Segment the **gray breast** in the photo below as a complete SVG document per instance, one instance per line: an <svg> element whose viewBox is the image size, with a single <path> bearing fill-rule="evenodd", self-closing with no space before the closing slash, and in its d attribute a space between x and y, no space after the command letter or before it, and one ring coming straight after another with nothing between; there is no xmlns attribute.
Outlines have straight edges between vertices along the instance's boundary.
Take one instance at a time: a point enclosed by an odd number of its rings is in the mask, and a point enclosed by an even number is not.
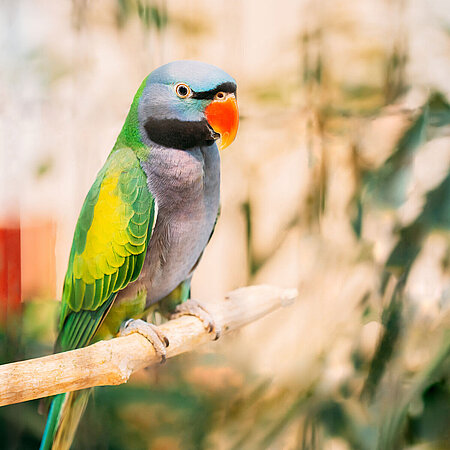
<svg viewBox="0 0 450 450"><path fill-rule="evenodd" d="M143 269L136 283L145 285L148 291L147 306L158 301L168 294L187 278L204 249L212 232L219 208L220 184L220 161L217 146L215 144L205 147L200 147L189 150L180 150L157 147L151 149L149 160L141 165L148 176L148 187L156 200L158 208L157 221L150 240Z"/></svg>

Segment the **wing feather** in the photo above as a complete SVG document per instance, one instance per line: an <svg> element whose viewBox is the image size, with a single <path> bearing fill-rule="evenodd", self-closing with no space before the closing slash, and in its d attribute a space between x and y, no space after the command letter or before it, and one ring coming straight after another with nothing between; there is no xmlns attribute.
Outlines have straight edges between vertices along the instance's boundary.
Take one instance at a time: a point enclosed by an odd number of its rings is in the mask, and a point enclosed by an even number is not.
<svg viewBox="0 0 450 450"><path fill-rule="evenodd" d="M87 345L109 309L117 292L139 276L143 266L149 239L156 220L157 209L155 201L148 189L146 177L134 152L128 148L122 148L112 153L97 177L85 200L76 228L63 290L59 345L65 350Z"/></svg>

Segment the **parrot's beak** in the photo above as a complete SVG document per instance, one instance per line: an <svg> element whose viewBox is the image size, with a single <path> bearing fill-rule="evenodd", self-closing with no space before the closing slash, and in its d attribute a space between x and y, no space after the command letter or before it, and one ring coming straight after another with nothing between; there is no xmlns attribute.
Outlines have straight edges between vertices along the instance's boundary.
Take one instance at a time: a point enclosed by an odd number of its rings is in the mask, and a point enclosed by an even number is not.
<svg viewBox="0 0 450 450"><path fill-rule="evenodd" d="M239 114L236 99L234 94L228 94L225 99L215 100L208 105L205 110L205 115L208 122L215 132L220 134L221 138L219 146L219 149L222 150L229 146L234 140L237 132L239 121Z"/></svg>

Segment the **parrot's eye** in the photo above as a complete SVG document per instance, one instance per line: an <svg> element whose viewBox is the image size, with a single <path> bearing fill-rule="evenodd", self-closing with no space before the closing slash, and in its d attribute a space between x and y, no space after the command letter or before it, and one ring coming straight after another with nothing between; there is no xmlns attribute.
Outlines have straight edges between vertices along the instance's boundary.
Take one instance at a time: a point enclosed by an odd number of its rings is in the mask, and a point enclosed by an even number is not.
<svg viewBox="0 0 450 450"><path fill-rule="evenodd" d="M191 95L191 90L188 85L187 85L183 83L180 83L176 85L175 88L177 95L181 98L186 98Z"/></svg>
<svg viewBox="0 0 450 450"><path fill-rule="evenodd" d="M215 99L218 100L224 100L226 96L227 95L223 92L219 92L215 95Z"/></svg>

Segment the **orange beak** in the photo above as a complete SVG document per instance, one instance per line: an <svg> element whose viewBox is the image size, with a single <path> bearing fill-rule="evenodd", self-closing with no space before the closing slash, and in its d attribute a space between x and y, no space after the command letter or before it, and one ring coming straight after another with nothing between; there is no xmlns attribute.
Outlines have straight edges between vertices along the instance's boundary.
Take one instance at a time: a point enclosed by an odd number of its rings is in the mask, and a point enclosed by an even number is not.
<svg viewBox="0 0 450 450"><path fill-rule="evenodd" d="M219 145L219 149L222 150L229 146L235 138L237 132L239 121L239 116L237 104L235 96L231 94L225 100L214 100L205 108L205 115L208 122L215 132L221 134L221 140Z"/></svg>

